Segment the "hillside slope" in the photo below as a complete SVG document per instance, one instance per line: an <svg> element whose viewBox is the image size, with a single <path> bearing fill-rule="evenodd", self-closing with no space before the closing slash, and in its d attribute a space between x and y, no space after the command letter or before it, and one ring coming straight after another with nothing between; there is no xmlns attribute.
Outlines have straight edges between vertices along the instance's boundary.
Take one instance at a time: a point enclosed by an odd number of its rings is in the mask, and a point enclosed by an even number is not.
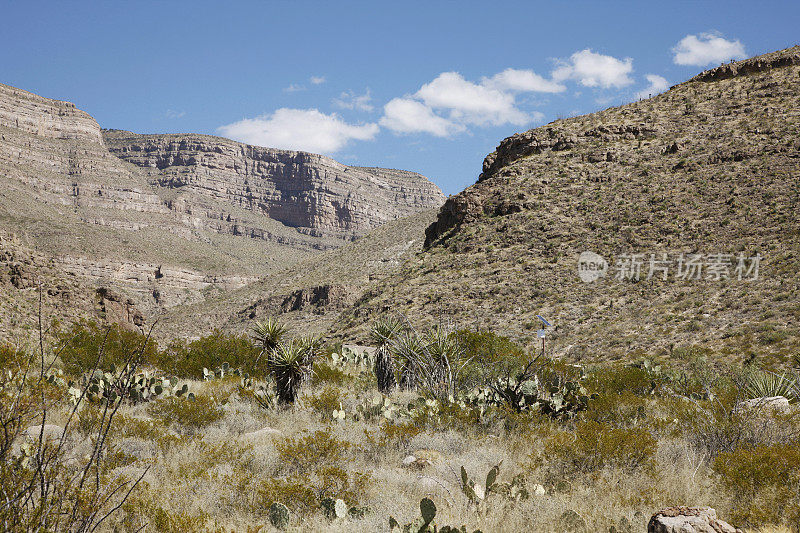
<svg viewBox="0 0 800 533"><path fill-rule="evenodd" d="M109 288L134 301L147 320L176 305L201 301L215 294L243 286L315 254L340 247L388 221L440 205L445 199L440 190L420 174L388 169L349 167L323 156L251 146L216 137L197 135L138 135L127 132L102 130L93 118L70 103L54 100L0 84L0 228L62 271L76 275L89 290Z"/></svg>
<svg viewBox="0 0 800 533"><path fill-rule="evenodd" d="M365 293L396 272L409 260L422 250L425 229L436 219L436 209L430 209L413 215L389 222L356 241L334 250L312 256L239 289L219 294L200 303L172 308L162 315L154 334L160 338L179 336L200 336L216 328L239 333L247 331L254 321L276 316L296 334L325 334L337 323L341 312L349 307Z"/></svg>
<svg viewBox="0 0 800 533"><path fill-rule="evenodd" d="M571 358L617 358L636 353L667 353L696 343L730 358L769 353L782 357L800 351L800 82L800 46L709 70L651 99L552 123L505 139L486 159L478 183L448 200L427 232L426 250L356 303L340 322L335 333L344 338L363 338L367 323L383 312L402 314L417 322L449 322L459 326L490 328L536 346L537 314L545 315L556 327L548 329L548 351ZM607 263L606 276L587 283L579 278L578 263L582 252L598 253ZM749 270L759 255L759 274ZM745 268L738 271L740 254Z"/></svg>

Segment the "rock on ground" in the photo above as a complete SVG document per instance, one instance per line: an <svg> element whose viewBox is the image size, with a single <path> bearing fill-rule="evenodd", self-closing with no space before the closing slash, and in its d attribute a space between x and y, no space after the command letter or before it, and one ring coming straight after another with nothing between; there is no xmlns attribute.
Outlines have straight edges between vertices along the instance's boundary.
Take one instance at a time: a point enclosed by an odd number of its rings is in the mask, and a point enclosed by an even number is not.
<svg viewBox="0 0 800 533"><path fill-rule="evenodd" d="M763 411L771 410L774 412L786 413L790 410L789 400L785 397L781 396L775 396L771 397L764 397L746 400L738 403L736 406L736 411L745 411L755 409Z"/></svg>
<svg viewBox="0 0 800 533"><path fill-rule="evenodd" d="M647 533L742 533L740 530L717 518L715 509L707 507L681 507L664 508L653 515L648 525Z"/></svg>

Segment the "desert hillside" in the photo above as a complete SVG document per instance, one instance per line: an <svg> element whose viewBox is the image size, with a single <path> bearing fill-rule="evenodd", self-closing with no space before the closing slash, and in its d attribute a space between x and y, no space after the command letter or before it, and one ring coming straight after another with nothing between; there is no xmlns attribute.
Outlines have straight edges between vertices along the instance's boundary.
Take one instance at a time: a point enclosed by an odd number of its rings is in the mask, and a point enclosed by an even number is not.
<svg viewBox="0 0 800 533"><path fill-rule="evenodd" d="M796 47L711 69L655 97L588 115L561 120L505 139L486 159L478 182L446 202L435 223L427 229L427 248L400 271L363 297L338 325L340 335L359 338L369 320L388 310L416 321L445 323L490 329L534 345L539 313L557 326L548 336L554 353L575 359L618 358L637 352L668 353L677 346L702 345L726 356L745 357L754 351L784 357L798 351L800 237L800 48ZM578 260L583 251L598 254L607 262L606 276L587 283L579 278ZM760 256L757 276L752 262Z"/></svg>
<svg viewBox="0 0 800 533"><path fill-rule="evenodd" d="M0 230L40 254L65 274L74 274L90 297L96 290L117 292L124 301L130 300L147 322L175 305L202 301L209 296L244 286L310 256L339 247L392 220L441 205L445 198L439 189L420 174L390 169L350 167L320 155L258 147L204 135L139 135L120 131L102 130L94 119L70 103L46 98L5 85L0 85ZM53 307L64 303L53 299Z"/></svg>

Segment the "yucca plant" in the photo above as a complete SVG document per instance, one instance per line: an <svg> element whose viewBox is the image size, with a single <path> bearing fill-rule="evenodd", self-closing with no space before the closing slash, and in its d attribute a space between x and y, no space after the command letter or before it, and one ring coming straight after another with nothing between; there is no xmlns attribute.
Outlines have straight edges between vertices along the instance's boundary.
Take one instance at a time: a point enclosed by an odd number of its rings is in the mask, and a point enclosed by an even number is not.
<svg viewBox="0 0 800 533"><path fill-rule="evenodd" d="M468 360L465 356L465 350L459 339L444 327L436 326L422 335L412 331L397 335L391 343L391 350L401 368L401 383L418 388L425 395L445 401L456 394L457 389L463 388L460 374Z"/></svg>
<svg viewBox="0 0 800 533"><path fill-rule="evenodd" d="M286 334L286 328L279 322L277 318L269 318L262 321L258 321L251 327L251 336L256 343L261 346L261 351L253 364L253 371L257 370L259 361L266 355L267 357L278 345Z"/></svg>
<svg viewBox="0 0 800 533"><path fill-rule="evenodd" d="M251 329L251 334L254 341L259 344L264 352L268 352L276 348L286 333L286 328L281 324L277 318L269 318L265 320L256 322Z"/></svg>
<svg viewBox="0 0 800 533"><path fill-rule="evenodd" d="M745 375L742 385L742 392L747 399L753 399L767 397L783 396L793 403L797 398L798 391L797 386L797 379L789 376L784 373L780 375L769 371L753 371Z"/></svg>
<svg viewBox="0 0 800 533"><path fill-rule="evenodd" d="M403 331L393 339L390 345L391 354L394 362L398 368L399 378L399 386L404 389L409 390L416 388L417 384L417 373L416 362L419 358L421 353L424 348L424 343L420 337L415 333L410 331Z"/></svg>
<svg viewBox="0 0 800 533"><path fill-rule="evenodd" d="M308 377L311 371L314 358L316 354L313 348L308 343L294 339L288 342L280 342L268 355L268 365L270 373L274 376L276 387L276 394L280 404L292 404L297 397L301 385Z"/></svg>
<svg viewBox="0 0 800 533"><path fill-rule="evenodd" d="M422 368L430 387L439 389L435 395L439 397L446 397L454 394L458 373L464 353L464 349L455 335L442 326L435 326L426 333L424 338L425 348Z"/></svg>
<svg viewBox="0 0 800 533"><path fill-rule="evenodd" d="M382 393L387 394L391 392L397 384L394 372L394 364L389 344L396 335L402 331L403 325L400 321L392 317L387 317L377 321L372 327L371 336L373 341L377 346L375 358L374 372L376 376L378 388Z"/></svg>

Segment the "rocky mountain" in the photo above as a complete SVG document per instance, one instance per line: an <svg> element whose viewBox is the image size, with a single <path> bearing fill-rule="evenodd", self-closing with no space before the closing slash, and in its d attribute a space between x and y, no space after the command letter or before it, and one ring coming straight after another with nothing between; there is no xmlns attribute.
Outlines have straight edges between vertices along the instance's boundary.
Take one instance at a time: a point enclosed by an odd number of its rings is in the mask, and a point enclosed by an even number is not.
<svg viewBox="0 0 800 533"><path fill-rule="evenodd" d="M64 275L74 274L92 292L97 289L119 292L123 301L131 300L146 320L177 304L196 302L223 291L240 287L310 256L342 246L386 222L440 205L445 199L440 190L420 174L389 169L349 167L324 156L252 146L205 135L138 135L121 131L101 130L94 118L70 104L0 84L0 230L49 261Z"/></svg>
<svg viewBox="0 0 800 533"><path fill-rule="evenodd" d="M442 203L445 198L438 188L422 176L412 172L375 168L349 167L321 155L251 146L221 138L203 135L140 135L114 130L104 130L103 137L109 151L120 159L148 170L148 175L158 186L175 192L180 197L169 201L170 208L181 213L190 213L195 226L202 225L209 230L270 240L281 236L271 236L264 228L251 226L247 220L240 220L232 208L246 211L277 221L301 234L316 237L330 237L352 241L384 223Z"/></svg>
<svg viewBox="0 0 800 533"><path fill-rule="evenodd" d="M335 326L342 312L348 309L367 292L396 272L407 262L422 250L425 230L436 218L436 208L428 210L387 223L354 242L333 250L311 256L284 269L267 275L258 281L238 289L219 293L198 303L173 307L162 316L155 334L167 338L181 336L198 337L216 328L239 333L247 330L254 321L276 316L296 334L325 334Z"/></svg>
<svg viewBox="0 0 800 533"><path fill-rule="evenodd" d="M712 353L726 357L744 357L757 350L782 359L800 350L800 123L800 47L793 48L711 69L652 98L586 115L562 120L505 139L485 161L477 183L447 201L426 233L426 249L365 295L338 321L337 334L344 338L362 338L367 324L381 313L402 313L416 323L437 322L492 329L538 347L539 313L555 324L546 330L547 351L574 359L630 357L631 353Z"/></svg>

